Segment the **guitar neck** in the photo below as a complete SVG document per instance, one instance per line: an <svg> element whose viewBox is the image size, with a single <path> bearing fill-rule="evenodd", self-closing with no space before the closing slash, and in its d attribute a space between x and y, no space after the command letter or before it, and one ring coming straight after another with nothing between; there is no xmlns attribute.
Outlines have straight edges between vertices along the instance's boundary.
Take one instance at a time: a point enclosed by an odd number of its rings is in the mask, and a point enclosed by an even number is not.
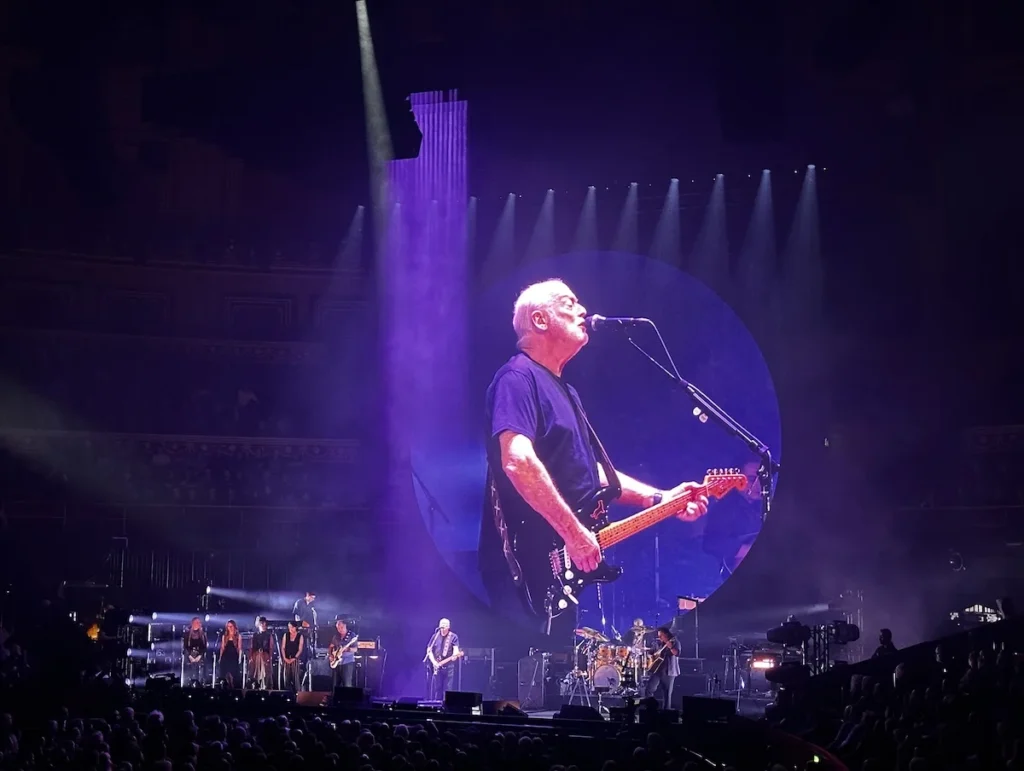
<svg viewBox="0 0 1024 771"><path fill-rule="evenodd" d="M708 489L705 485L698 488L689 490L679 497L658 504L625 519L610 524L595 533L602 550L611 547L653 526L674 516L685 509L695 495L708 495Z"/></svg>

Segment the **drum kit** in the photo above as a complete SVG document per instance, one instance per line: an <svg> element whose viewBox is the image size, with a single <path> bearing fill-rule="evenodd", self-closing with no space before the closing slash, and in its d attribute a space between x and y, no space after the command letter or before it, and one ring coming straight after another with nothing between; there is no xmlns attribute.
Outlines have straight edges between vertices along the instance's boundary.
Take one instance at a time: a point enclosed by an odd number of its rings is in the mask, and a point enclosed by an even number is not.
<svg viewBox="0 0 1024 771"><path fill-rule="evenodd" d="M595 629L584 627L575 630L576 641L573 660L576 665L563 681L563 695L571 697L579 696L588 703L592 694L626 697L636 697L641 696L652 654L645 644L645 638L656 630L643 626L634 626L628 630L632 635L633 644L628 645L621 640L611 639Z"/></svg>

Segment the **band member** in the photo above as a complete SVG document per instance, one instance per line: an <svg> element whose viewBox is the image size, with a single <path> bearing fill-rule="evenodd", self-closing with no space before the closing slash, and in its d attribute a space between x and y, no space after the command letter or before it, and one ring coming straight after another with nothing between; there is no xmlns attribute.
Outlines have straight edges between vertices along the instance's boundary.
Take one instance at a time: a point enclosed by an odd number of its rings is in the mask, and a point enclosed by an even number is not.
<svg viewBox="0 0 1024 771"><path fill-rule="evenodd" d="M304 595L296 601L293 607L293 615L307 639L306 655L311 655L316 645L317 623L317 610L315 606L316 594L308 590Z"/></svg>
<svg viewBox="0 0 1024 771"><path fill-rule="evenodd" d="M284 670L284 688L292 690L296 693L301 690L301 662L305 647L305 637L300 632L299 622L291 619L288 623L288 629L281 639L281 659Z"/></svg>
<svg viewBox="0 0 1024 771"><path fill-rule="evenodd" d="M265 690L269 688L272 654L272 636L267 627L267 618L260 616L256 622L256 630L252 638L249 659L250 676L252 683L252 687Z"/></svg>
<svg viewBox="0 0 1024 771"><path fill-rule="evenodd" d="M219 663L220 675L224 682L226 688L231 689L241 687L241 639L237 625L234 620L229 620L221 637Z"/></svg>
<svg viewBox="0 0 1024 771"><path fill-rule="evenodd" d="M341 663L333 668L332 673L333 687L343 686L350 687L354 686L355 666L355 645L357 638L355 634L349 630L346 621L339 616L335 620L335 633L328 647L328 660L333 664L335 660L340 657Z"/></svg>
<svg viewBox="0 0 1024 771"><path fill-rule="evenodd" d="M553 279L527 287L515 302L512 321L519 351L496 372L486 393L487 418L488 491L479 551L481 573L493 603L505 606L514 591L522 599L520 568L509 544L515 539L506 529L539 514L563 541L574 565L583 572L594 571L603 558L595 534L575 514L574 507L603 485L621 489L620 502L642 508L683 494L698 485L687 482L669 490L661 490L614 471L587 420L577 392L563 380L564 366L587 344L586 309L565 282ZM552 627L552 618L542 619L542 630L570 643L577 620L576 606L571 604ZM690 522L705 513L708 499L702 495L677 516Z"/></svg>
<svg viewBox="0 0 1024 771"><path fill-rule="evenodd" d="M749 461L741 469L749 482L741 496L722 502L706 519L703 535L703 550L719 560L721 580L728 578L745 558L758 535L762 526L761 493L760 479L758 475L759 461Z"/></svg>
<svg viewBox="0 0 1024 771"><path fill-rule="evenodd" d="M184 684L194 686L202 685L204 678L204 666L205 658L208 647L208 640L200 618L194 617L183 638L184 676Z"/></svg>
<svg viewBox="0 0 1024 771"><path fill-rule="evenodd" d="M642 618L637 618L633 619L633 624L631 628L625 632L622 638L624 643L629 646L646 646L647 638L651 631L644 623Z"/></svg>
<svg viewBox="0 0 1024 771"><path fill-rule="evenodd" d="M450 619L442 618L428 644L424 661L426 665L428 699L442 701L451 681L455 661L463 655L459 647L458 635L451 631Z"/></svg>
<svg viewBox="0 0 1024 771"><path fill-rule="evenodd" d="M660 627L657 631L657 637L658 641L649 670L650 677L647 685L646 696L658 699L664 709L670 709L675 678L679 675L679 642L672 636L668 627Z"/></svg>

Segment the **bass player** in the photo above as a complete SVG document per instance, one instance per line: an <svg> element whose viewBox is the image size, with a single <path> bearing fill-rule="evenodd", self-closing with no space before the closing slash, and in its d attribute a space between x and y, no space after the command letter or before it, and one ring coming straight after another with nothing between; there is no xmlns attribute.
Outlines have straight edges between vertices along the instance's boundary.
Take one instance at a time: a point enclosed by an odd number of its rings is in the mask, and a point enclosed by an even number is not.
<svg viewBox="0 0 1024 771"><path fill-rule="evenodd" d="M430 700L442 701L451 683L455 661L462 657L464 652L460 650L458 635L451 630L450 619L442 618L439 623L427 646L426 653L424 658L427 681L427 693Z"/></svg>
<svg viewBox="0 0 1024 771"><path fill-rule="evenodd" d="M679 673L679 664L678 659L680 651L678 641L672 636L669 627L660 627L657 631L658 643L647 671L649 678L646 689L646 696L656 698L664 710L671 707L674 682Z"/></svg>
<svg viewBox="0 0 1024 771"><path fill-rule="evenodd" d="M588 343L587 310L562 280L552 279L526 287L515 301L512 321L519 351L496 372L486 393L488 476L479 552L481 576L494 604L511 610L522 599L532 617L539 620L542 631L568 646L577 623L577 605L568 605L558 614L538 611L539 601L524 598L522 568L511 545L517 538L509 529L540 516L565 546L565 551L575 567L584 573L595 571L603 559L596 535L577 515L573 507L600 488L607 487L624 504L646 508L687 494L693 497L676 516L690 522L706 513L707 495L697 495L698 483L685 482L670 490L660 490L615 471L587 419L576 390L562 379L565 365Z"/></svg>
<svg viewBox="0 0 1024 771"><path fill-rule="evenodd" d="M335 618L335 627L336 631L328 647L328 660L332 669L332 680L334 689L340 686L349 687L354 686L355 664L355 648L358 638L347 626L346 622L340 615Z"/></svg>

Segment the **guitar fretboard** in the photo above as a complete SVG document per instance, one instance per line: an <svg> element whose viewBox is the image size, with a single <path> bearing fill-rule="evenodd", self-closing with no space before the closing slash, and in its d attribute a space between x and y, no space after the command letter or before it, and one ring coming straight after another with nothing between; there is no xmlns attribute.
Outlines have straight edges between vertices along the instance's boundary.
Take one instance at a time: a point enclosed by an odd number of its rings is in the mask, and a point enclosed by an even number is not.
<svg viewBox="0 0 1024 771"><path fill-rule="evenodd" d="M660 503L623 520L610 524L596 533L597 539L602 550L611 547L644 530L670 518L683 511L696 495L709 495L709 486L705 484L698 488L690 490L677 498Z"/></svg>

